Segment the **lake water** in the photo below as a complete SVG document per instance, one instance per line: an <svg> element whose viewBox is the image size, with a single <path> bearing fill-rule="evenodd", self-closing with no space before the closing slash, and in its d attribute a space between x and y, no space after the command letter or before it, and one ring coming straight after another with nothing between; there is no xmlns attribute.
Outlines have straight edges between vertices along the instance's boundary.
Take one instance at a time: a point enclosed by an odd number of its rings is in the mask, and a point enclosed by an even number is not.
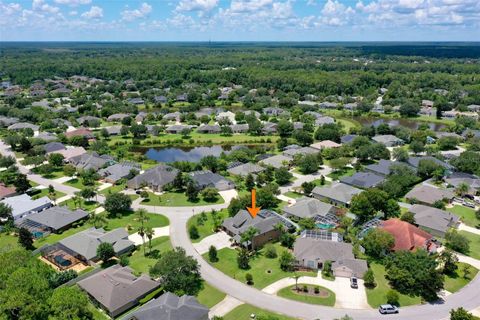
<svg viewBox="0 0 480 320"><path fill-rule="evenodd" d="M211 155L218 157L222 152L227 153L231 152L233 150L243 147L249 147L245 146L238 145L234 146L217 145L213 146L189 147L174 147L154 148L150 148L146 150L145 155L148 159L155 160L161 162L166 162L166 163L178 161L199 162L203 157Z"/></svg>
<svg viewBox="0 0 480 320"><path fill-rule="evenodd" d="M439 131L442 129L446 128L446 125L438 123L433 123L421 121L410 119L382 119L366 117L353 117L353 120L357 121L363 126L369 126L373 125L376 127L382 123L386 123L392 127L400 126L415 130L422 124L428 124L431 130L435 131Z"/></svg>

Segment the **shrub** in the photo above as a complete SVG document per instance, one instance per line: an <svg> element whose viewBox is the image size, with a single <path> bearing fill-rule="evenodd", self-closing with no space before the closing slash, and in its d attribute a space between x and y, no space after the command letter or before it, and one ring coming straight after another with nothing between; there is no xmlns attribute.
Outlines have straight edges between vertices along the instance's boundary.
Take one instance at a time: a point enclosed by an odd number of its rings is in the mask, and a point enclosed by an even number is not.
<svg viewBox="0 0 480 320"><path fill-rule="evenodd" d="M276 248L272 245L270 244L266 246L265 256L268 258L272 259L277 257L277 253Z"/></svg>
<svg viewBox="0 0 480 320"><path fill-rule="evenodd" d="M314 287L314 292L315 294L319 294L320 292L320 288L317 286Z"/></svg>
<svg viewBox="0 0 480 320"><path fill-rule="evenodd" d="M399 304L399 295L397 291L393 290L389 290L386 295L388 305L389 304L398 306Z"/></svg>
<svg viewBox="0 0 480 320"><path fill-rule="evenodd" d="M197 227L195 225L191 225L189 228L189 233L190 239L195 240L200 238L200 237Z"/></svg>
<svg viewBox="0 0 480 320"><path fill-rule="evenodd" d="M308 286L307 285L303 285L303 289L302 287L303 292L306 292L307 294L308 290Z"/></svg>
<svg viewBox="0 0 480 320"><path fill-rule="evenodd" d="M208 251L209 257L210 262L217 262L218 260L217 250L215 246L211 245L209 248L209 253Z"/></svg>
<svg viewBox="0 0 480 320"><path fill-rule="evenodd" d="M366 287L373 288L377 285L376 284L373 271L370 269L368 269L365 273L363 279L364 279L364 283Z"/></svg>
<svg viewBox="0 0 480 320"><path fill-rule="evenodd" d="M246 273L245 276L246 282L248 285L252 285L253 283L253 277L250 273Z"/></svg>

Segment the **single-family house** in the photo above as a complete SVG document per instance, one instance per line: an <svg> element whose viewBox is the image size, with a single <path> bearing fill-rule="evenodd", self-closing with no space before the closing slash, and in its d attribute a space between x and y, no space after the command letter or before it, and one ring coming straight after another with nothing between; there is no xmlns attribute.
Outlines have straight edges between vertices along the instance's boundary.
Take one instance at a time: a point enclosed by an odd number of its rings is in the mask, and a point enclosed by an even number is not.
<svg viewBox="0 0 480 320"><path fill-rule="evenodd" d="M289 167L292 161L292 158L284 155L275 155L264 159L260 161L259 160L259 164L266 166L271 166L275 168L288 167Z"/></svg>
<svg viewBox="0 0 480 320"><path fill-rule="evenodd" d="M197 187L197 188L201 190L210 187L216 188L217 190L222 191L233 189L235 188L234 182L216 173L214 173L208 170L202 171L195 171L188 174L192 180Z"/></svg>
<svg viewBox="0 0 480 320"><path fill-rule="evenodd" d="M48 232L57 233L67 229L75 223L88 218L88 213L80 209L77 209L73 211L66 207L54 206L38 213L31 214L22 219L16 221L16 224L21 227L24 227L30 230L34 236L39 233L41 234Z"/></svg>
<svg viewBox="0 0 480 320"><path fill-rule="evenodd" d="M328 214L336 214L336 208L331 205L314 198L304 197L303 198L297 199L294 205L284 207L283 211L285 216L295 218L295 219L312 218L319 216L325 217Z"/></svg>
<svg viewBox="0 0 480 320"><path fill-rule="evenodd" d="M392 147L399 146L404 144L403 140L400 139L393 135L388 134L386 135L377 135L372 138L375 142L380 143L386 146L387 147Z"/></svg>
<svg viewBox="0 0 480 320"><path fill-rule="evenodd" d="M78 124L83 125L89 125L90 122L95 122L100 123L101 121L101 119L97 117L91 116L84 116L77 118L77 120Z"/></svg>
<svg viewBox="0 0 480 320"><path fill-rule="evenodd" d="M428 205L432 205L438 201L445 201L450 202L455 196L454 190L448 189L443 189L424 184L418 184L404 196L408 201L413 201L419 203Z"/></svg>
<svg viewBox="0 0 480 320"><path fill-rule="evenodd" d="M209 309L205 306L199 303L195 297L184 295L180 297L172 293L168 292L157 298L152 300L142 306L126 316L121 320L209 320Z"/></svg>
<svg viewBox="0 0 480 320"><path fill-rule="evenodd" d="M95 151L90 153L84 153L80 155L71 158L67 161L75 166L79 170L88 170L92 169L96 171L113 162L113 160L110 156L104 155L98 155Z"/></svg>
<svg viewBox="0 0 480 320"><path fill-rule="evenodd" d="M40 212L52 206L51 200L47 196L43 197L33 200L29 195L25 194L9 197L2 200L0 202L12 208L12 215L14 220L16 220L27 217L29 215Z"/></svg>
<svg viewBox="0 0 480 320"><path fill-rule="evenodd" d="M192 127L189 125L171 125L165 129L166 132L172 134L179 134L184 130L186 129L190 130Z"/></svg>
<svg viewBox="0 0 480 320"><path fill-rule="evenodd" d="M130 267L123 267L117 264L94 274L77 282L78 286L82 289L104 309L111 317L115 317L121 314L139 304L141 299L160 287L160 283L151 279L149 276L145 275L136 276Z"/></svg>
<svg viewBox="0 0 480 320"><path fill-rule="evenodd" d="M236 244L248 247L255 248L259 247L270 241L279 239L282 231L275 227L280 223L284 223L284 220L279 215L272 211L268 210L262 210L253 218L247 210L239 210L236 215L225 219L222 225L223 229L231 236ZM250 240L246 243L242 243L241 235L250 228L254 228L257 230L257 234Z"/></svg>
<svg viewBox="0 0 480 320"><path fill-rule="evenodd" d="M183 114L177 111L175 112L168 113L164 115L163 115L162 119L170 121L180 122L180 120L182 115Z"/></svg>
<svg viewBox="0 0 480 320"><path fill-rule="evenodd" d="M263 108L262 112L267 115L276 117L285 112L286 111L282 109L277 107L265 107L267 108Z"/></svg>
<svg viewBox="0 0 480 320"><path fill-rule="evenodd" d="M264 122L263 125L262 130L263 134L269 135L277 133L277 129L278 125L277 123L268 122Z"/></svg>
<svg viewBox="0 0 480 320"><path fill-rule="evenodd" d="M290 148L283 151L283 155L288 157L292 158L297 155L317 154L319 153L319 150L311 147L303 147L299 148L294 148L296 149Z"/></svg>
<svg viewBox="0 0 480 320"><path fill-rule="evenodd" d="M129 162L123 161L125 162L116 163L98 171L98 174L107 182L115 184L117 182L121 179L128 177L132 171L132 170L138 172L141 170L141 166L137 163Z"/></svg>
<svg viewBox="0 0 480 320"><path fill-rule="evenodd" d="M314 270L318 270L323 269L324 264L328 261L332 262L332 268L335 276L348 278L352 277L363 278L363 276L368 269L367 264L365 260L359 260L355 258L352 252L353 248L351 244L343 242L332 241L314 238L312 237L300 237L295 241L294 248L294 254L297 267L306 268Z"/></svg>
<svg viewBox="0 0 480 320"><path fill-rule="evenodd" d="M349 185L363 189L371 188L375 187L379 185L385 181L385 177L371 172L357 172L351 176L347 176L340 178L340 182Z"/></svg>
<svg viewBox="0 0 480 320"><path fill-rule="evenodd" d="M34 132L39 130L39 127L40 126L25 122L19 122L11 125L6 128L10 131L21 131L25 129L32 129Z"/></svg>
<svg viewBox="0 0 480 320"><path fill-rule="evenodd" d="M86 262L98 260L97 251L98 246L102 243L108 243L112 244L116 256L119 256L130 251L135 247L135 243L129 240L128 239L128 233L125 228L118 228L107 232L103 229L93 227L74 234L59 241L56 248L60 248L71 255L80 260Z"/></svg>
<svg viewBox="0 0 480 320"><path fill-rule="evenodd" d="M352 134L346 134L348 135L343 135L340 139L341 143L343 144L347 144L351 142L357 137L358 137L358 135Z"/></svg>
<svg viewBox="0 0 480 320"><path fill-rule="evenodd" d="M165 96L161 95L159 96L154 96L153 100L154 100L155 104L156 103L164 104L167 103L168 99Z"/></svg>
<svg viewBox="0 0 480 320"><path fill-rule="evenodd" d="M221 127L218 125L211 125L206 124L202 125L197 128L197 132L200 133L217 134L221 132Z"/></svg>
<svg viewBox="0 0 480 320"><path fill-rule="evenodd" d="M235 117L235 113L234 113L230 111L225 111L227 112L221 112L217 114L216 119L218 121L220 121L222 119L228 119L232 125L236 123Z"/></svg>
<svg viewBox="0 0 480 320"><path fill-rule="evenodd" d="M107 119L107 121L112 122L120 122L124 119L132 116L130 114L120 113L110 115Z"/></svg>
<svg viewBox="0 0 480 320"><path fill-rule="evenodd" d="M50 152L51 153L58 153L63 155L65 160L68 161L72 158L79 156L86 153L86 150L82 147L72 147L74 148L70 148L62 149Z"/></svg>
<svg viewBox="0 0 480 320"><path fill-rule="evenodd" d="M65 145L59 142L50 142L42 146L46 154L52 153L63 150L66 150Z"/></svg>
<svg viewBox="0 0 480 320"><path fill-rule="evenodd" d="M94 138L93 132L90 130L86 128L80 128L78 129L66 132L65 135L67 138L71 138L75 136L82 136L87 138L90 139Z"/></svg>
<svg viewBox="0 0 480 320"><path fill-rule="evenodd" d="M312 196L317 199L327 202L336 206L343 206L348 207L353 196L362 192L362 190L340 182L335 182L328 186L319 186L315 187L312 191Z"/></svg>
<svg viewBox="0 0 480 320"><path fill-rule="evenodd" d="M444 179L447 184L455 188L459 187L462 184L466 184L469 188L468 193L475 196L480 188L480 177L477 176L472 174L461 172L454 172L448 176Z"/></svg>
<svg viewBox="0 0 480 320"><path fill-rule="evenodd" d="M451 171L455 168L451 165L432 156L423 156L421 157L410 157L408 158L406 163L415 168L418 168L421 162L421 161L425 161L427 160L432 161L441 166L446 170Z"/></svg>
<svg viewBox="0 0 480 320"><path fill-rule="evenodd" d="M49 142L58 140L58 138L56 134L49 132L40 132L36 137L35 135L35 139L37 139L41 140L45 142Z"/></svg>
<svg viewBox="0 0 480 320"><path fill-rule="evenodd" d="M132 189L139 189L143 187L147 187L155 191L162 191L164 186L172 182L178 174L179 170L167 165L161 164L159 165L147 170L143 173L134 177L127 182L127 186Z"/></svg>
<svg viewBox="0 0 480 320"><path fill-rule="evenodd" d="M425 231L407 222L401 220L397 218L393 218L382 222L379 227L383 230L389 233L393 236L395 241L393 251L397 251L404 250L413 251L419 248L425 249L430 252L433 248L432 239L433 239L432 235Z"/></svg>
<svg viewBox="0 0 480 320"><path fill-rule="evenodd" d="M368 165L365 167L365 171L371 172L381 176L385 177L391 174L391 170L392 166L399 166L397 165L403 166L410 167L408 168L414 169L414 168L405 163L401 162L396 162L389 160L382 159L377 163L373 163L375 164Z"/></svg>
<svg viewBox="0 0 480 320"><path fill-rule="evenodd" d="M316 118L315 121L315 125L318 126L322 126L326 124L331 124L335 123L335 119L329 116L321 116L323 117Z"/></svg>
<svg viewBox="0 0 480 320"><path fill-rule="evenodd" d="M14 187L8 187L6 186L2 183L0 183L0 200L17 195L16 188Z"/></svg>
<svg viewBox="0 0 480 320"><path fill-rule="evenodd" d="M128 103L136 105L141 105L145 103L143 99L139 97L135 97L133 98L129 98L127 101Z"/></svg>
<svg viewBox="0 0 480 320"><path fill-rule="evenodd" d="M244 177L245 177L249 174L256 175L261 172L265 170L265 168L254 163L235 163L227 169L227 172L232 175L238 175Z"/></svg>
<svg viewBox="0 0 480 320"><path fill-rule="evenodd" d="M455 215L447 211L428 206L416 204L409 208L410 212L414 214L415 224L432 235L443 238L449 229L458 227L460 222L458 216Z"/></svg>
<svg viewBox="0 0 480 320"><path fill-rule="evenodd" d="M244 133L248 132L249 128L249 125L247 124L233 124L229 126L232 130L233 133Z"/></svg>
<svg viewBox="0 0 480 320"><path fill-rule="evenodd" d="M333 141L329 140L322 140L324 141L317 142L310 145L310 147L315 148L313 149L321 150L327 148L336 148L341 146L341 144L339 144Z"/></svg>
<svg viewBox="0 0 480 320"><path fill-rule="evenodd" d="M122 126L118 125L114 126L110 126L105 128L109 136L114 136L119 135L121 134L121 130Z"/></svg>

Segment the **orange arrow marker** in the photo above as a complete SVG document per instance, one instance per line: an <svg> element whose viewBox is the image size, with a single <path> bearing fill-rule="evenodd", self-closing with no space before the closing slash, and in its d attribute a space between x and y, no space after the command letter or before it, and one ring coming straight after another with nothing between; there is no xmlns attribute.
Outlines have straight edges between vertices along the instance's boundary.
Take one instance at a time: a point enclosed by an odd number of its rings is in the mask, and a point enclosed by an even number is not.
<svg viewBox="0 0 480 320"><path fill-rule="evenodd" d="M252 189L251 191L252 203L252 207L247 207L248 212L250 213L253 218L255 218L259 211L260 211L260 207L256 207L256 189Z"/></svg>

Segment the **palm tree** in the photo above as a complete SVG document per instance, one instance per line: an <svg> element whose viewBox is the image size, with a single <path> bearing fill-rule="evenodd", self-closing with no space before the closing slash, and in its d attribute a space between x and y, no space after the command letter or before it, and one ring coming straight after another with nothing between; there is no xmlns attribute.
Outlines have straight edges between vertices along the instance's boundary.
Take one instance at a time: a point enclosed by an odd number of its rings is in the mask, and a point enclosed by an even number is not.
<svg viewBox="0 0 480 320"><path fill-rule="evenodd" d="M295 290L298 291L298 281L301 276L296 273L293 273L295 274L291 277L295 280Z"/></svg>
<svg viewBox="0 0 480 320"><path fill-rule="evenodd" d="M137 211L136 216L136 220L140 222L140 227L138 228L138 232L139 234L142 238L142 240L144 248L144 256L145 254L145 238L144 240L145 232L145 221L146 223L149 219L147 215L147 211L145 209L141 209Z"/></svg>
<svg viewBox="0 0 480 320"><path fill-rule="evenodd" d="M77 204L79 208L82 209L82 199L80 195L79 196L79 192L76 192L72 199L73 203L74 201L75 208L77 208Z"/></svg>
<svg viewBox="0 0 480 320"><path fill-rule="evenodd" d="M145 234L147 237L149 241L149 253L151 253L151 247L152 249L151 242L151 241L153 237L155 232L153 228L149 227L146 227L145 230Z"/></svg>
<svg viewBox="0 0 480 320"><path fill-rule="evenodd" d="M455 191L459 196L463 197L469 190L469 185L463 182L459 184L455 190Z"/></svg>
<svg viewBox="0 0 480 320"><path fill-rule="evenodd" d="M96 214L93 212L92 211L89 215L89 222L93 224L95 228L99 228L103 226L108 222L104 214Z"/></svg>

